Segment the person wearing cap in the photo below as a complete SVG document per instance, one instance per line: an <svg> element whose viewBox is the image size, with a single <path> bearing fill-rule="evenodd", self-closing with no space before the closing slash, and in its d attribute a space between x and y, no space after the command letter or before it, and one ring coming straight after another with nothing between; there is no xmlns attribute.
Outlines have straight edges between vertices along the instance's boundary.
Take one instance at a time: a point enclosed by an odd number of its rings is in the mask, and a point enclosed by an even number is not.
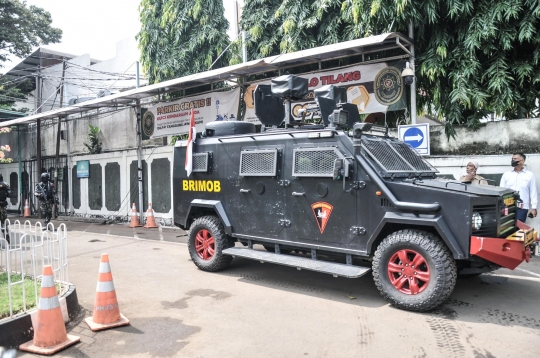
<svg viewBox="0 0 540 358"><path fill-rule="evenodd" d="M528 213L530 218L533 218L537 216L538 193L536 185L536 180L532 171L526 169L525 166L526 155L523 153L514 153L511 159L511 164L513 170L505 172L501 178L500 187L508 188L518 192L521 200L518 202L517 217L519 221L525 223Z"/></svg>
<svg viewBox="0 0 540 358"><path fill-rule="evenodd" d="M465 182L478 185L488 185L488 183L486 179L478 175L477 174L477 170L480 164L476 161L470 161L467 163L466 170L466 175L461 176L459 180L462 182Z"/></svg>

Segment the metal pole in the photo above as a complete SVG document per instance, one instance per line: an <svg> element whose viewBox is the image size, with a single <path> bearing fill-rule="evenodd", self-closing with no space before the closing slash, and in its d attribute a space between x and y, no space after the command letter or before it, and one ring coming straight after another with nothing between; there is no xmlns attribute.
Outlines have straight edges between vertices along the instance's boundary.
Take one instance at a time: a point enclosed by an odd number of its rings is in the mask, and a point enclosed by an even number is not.
<svg viewBox="0 0 540 358"><path fill-rule="evenodd" d="M242 35L242 53L243 63L246 63L247 61L247 54L246 37L246 31L242 31L241 33Z"/></svg>
<svg viewBox="0 0 540 358"><path fill-rule="evenodd" d="M142 155L142 128L140 100L137 100L136 103L137 135L137 149L138 171L138 182L139 204L139 210L140 220L141 226L143 223L143 178ZM138 89L140 82L139 67L139 63L137 60L136 65L136 86Z"/></svg>
<svg viewBox="0 0 540 358"><path fill-rule="evenodd" d="M60 115L58 118L58 124L56 142L56 147L55 168L56 172L54 178L54 183L55 189L58 196L58 182L59 164L60 146L61 128L62 118ZM62 64L62 76L60 84L60 108L63 107L64 87L63 88L65 73L66 66L65 57ZM55 218L58 214L58 207L55 201L53 205L53 211Z"/></svg>
<svg viewBox="0 0 540 358"><path fill-rule="evenodd" d="M39 118L36 122L37 125L36 130L37 131L36 138L36 154L37 174L38 180L40 180L41 170L42 170L41 165L41 122ZM37 113L41 113L42 90L41 85L42 80L41 75L41 53L40 51L39 59L38 72L36 84L37 86ZM41 210L38 209L38 219L41 219ZM30 177L33 173L29 173Z"/></svg>
<svg viewBox="0 0 540 358"><path fill-rule="evenodd" d="M23 203L24 198L23 193L23 186L22 171L22 167L21 146L20 131L20 127L21 126L17 125L17 130L18 134L17 138L18 142L17 144L18 148L18 161L19 183L20 203L19 207L22 208L21 213L22 215L24 212L24 204L26 203Z"/></svg>
<svg viewBox="0 0 540 358"><path fill-rule="evenodd" d="M416 125L417 121L417 117L416 98L416 77L414 77L413 82L410 86L411 96L411 123ZM410 49L411 54L410 61L410 65L413 71L415 71L415 51L414 44L411 44ZM409 23L409 36L413 41L414 37L414 33L413 24L412 18Z"/></svg>
<svg viewBox="0 0 540 358"><path fill-rule="evenodd" d="M67 156L68 178L68 197L69 201L68 208L68 212L71 216L74 212L73 207L73 198L72 175L72 169L71 160L70 145L69 122L70 121L65 121L66 135Z"/></svg>

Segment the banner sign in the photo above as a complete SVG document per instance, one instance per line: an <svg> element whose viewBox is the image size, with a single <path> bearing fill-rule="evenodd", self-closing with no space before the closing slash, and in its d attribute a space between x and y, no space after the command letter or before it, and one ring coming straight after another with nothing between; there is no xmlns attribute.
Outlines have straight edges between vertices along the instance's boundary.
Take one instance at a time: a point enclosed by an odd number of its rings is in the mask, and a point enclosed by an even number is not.
<svg viewBox="0 0 540 358"><path fill-rule="evenodd" d="M299 121L298 110L314 103L314 90L324 85L333 85L347 89L347 102L356 104L360 114L394 111L406 108L406 101L405 90L401 75L401 66L399 62L390 64L385 62L367 65L357 65L341 69L302 75L298 76L308 79L308 87L309 91L304 101L296 101L292 103L291 111L294 118ZM245 121L260 124L255 114L253 92L258 84L270 84L271 80L265 80L250 85L244 95L246 110Z"/></svg>
<svg viewBox="0 0 540 358"><path fill-rule="evenodd" d="M198 132L204 131L205 124L209 122L223 120L235 120L238 110L240 94L240 88L224 92L215 92L203 95L183 98L172 102L162 103L147 109L144 113L142 120L142 125L143 133L146 137L155 138L173 135L187 134L189 129L191 109L194 109L196 127Z"/></svg>
<svg viewBox="0 0 540 358"><path fill-rule="evenodd" d="M88 160L85 160L81 161L77 161L76 168L76 174L77 178L89 178L89 162Z"/></svg>

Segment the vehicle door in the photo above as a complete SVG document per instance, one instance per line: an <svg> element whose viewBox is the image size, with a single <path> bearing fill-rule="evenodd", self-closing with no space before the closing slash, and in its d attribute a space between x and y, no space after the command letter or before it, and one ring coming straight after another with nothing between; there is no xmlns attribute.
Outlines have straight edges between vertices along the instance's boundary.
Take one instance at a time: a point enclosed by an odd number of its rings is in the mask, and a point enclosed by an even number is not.
<svg viewBox="0 0 540 358"><path fill-rule="evenodd" d="M352 154L339 142L326 143L318 142L316 148L312 143L296 145L288 149L287 154L284 177L290 181L290 185L287 191L285 220L290 221L285 231L287 240L315 244L322 246L346 247L350 241L354 239L354 233L350 230L357 225L356 190L351 190L353 175L353 163ZM338 159L343 161L343 172L339 180L334 180L334 164Z"/></svg>
<svg viewBox="0 0 540 358"><path fill-rule="evenodd" d="M248 236L275 238L283 228L281 221L285 212L284 190L281 184L282 169L281 171L283 147L275 146L242 147L240 154L237 192L231 194L236 202L237 224L234 229L236 233Z"/></svg>

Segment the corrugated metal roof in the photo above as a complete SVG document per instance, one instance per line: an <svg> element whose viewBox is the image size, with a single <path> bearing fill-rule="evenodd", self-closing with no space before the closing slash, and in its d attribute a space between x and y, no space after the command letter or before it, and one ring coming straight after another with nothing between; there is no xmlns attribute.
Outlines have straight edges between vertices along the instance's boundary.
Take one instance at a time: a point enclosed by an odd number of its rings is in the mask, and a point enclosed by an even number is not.
<svg viewBox="0 0 540 358"><path fill-rule="evenodd" d="M119 93L61 108L1 123L0 126L7 126L35 122L40 119L50 119L100 108L125 106L126 105L133 105L133 101L162 94L213 83L242 76L253 75L285 68L364 54L387 49L400 48L397 42L406 45L412 43L408 37L399 33L388 33L379 35L300 51L292 53L282 54L222 68L198 73Z"/></svg>
<svg viewBox="0 0 540 358"><path fill-rule="evenodd" d="M0 108L0 118L5 119L20 118L25 116L28 114L22 112L9 110L3 109Z"/></svg>

